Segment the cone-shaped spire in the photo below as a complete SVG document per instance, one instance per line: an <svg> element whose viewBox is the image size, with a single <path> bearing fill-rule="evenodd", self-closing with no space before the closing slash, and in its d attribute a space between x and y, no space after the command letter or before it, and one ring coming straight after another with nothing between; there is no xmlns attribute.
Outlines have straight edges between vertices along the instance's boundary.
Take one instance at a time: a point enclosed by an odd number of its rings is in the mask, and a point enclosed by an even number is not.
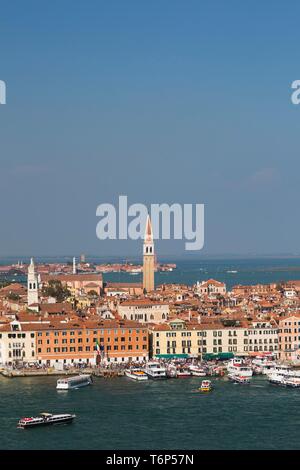
<svg viewBox="0 0 300 470"><path fill-rule="evenodd" d="M148 214L146 222L145 236L144 239L147 243L148 242L152 243L153 241L153 233L151 221L149 214Z"/></svg>

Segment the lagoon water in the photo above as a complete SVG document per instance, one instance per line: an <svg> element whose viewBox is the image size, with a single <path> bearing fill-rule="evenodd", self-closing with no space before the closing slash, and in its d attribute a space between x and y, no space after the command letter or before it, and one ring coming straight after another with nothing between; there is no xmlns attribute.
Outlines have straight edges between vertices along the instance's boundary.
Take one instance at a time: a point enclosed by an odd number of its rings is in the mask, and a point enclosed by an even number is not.
<svg viewBox="0 0 300 470"><path fill-rule="evenodd" d="M177 261L177 268L170 272L159 272L155 274L155 281L157 285L173 283L192 285L199 281L207 280L212 278L226 283L227 289L231 289L234 284L252 284L278 282L296 279L300 279L300 259L249 259L247 260L195 260ZM105 273L103 276L105 281L118 282L141 282L142 278L141 274L133 275L122 273Z"/></svg>
<svg viewBox="0 0 300 470"><path fill-rule="evenodd" d="M93 386L69 391L56 391L56 377L0 379L1 400L0 409L1 449L160 449L300 449L300 390L288 389L270 385L264 376L253 377L251 385L234 384L226 378L213 378L214 390L208 394L202 394L196 391L202 378L171 379L159 382L150 380L145 383L136 383L125 377L111 379L95 378ZM24 430L16 428L19 417L35 415L42 411L59 412L73 412L78 416L72 424Z"/></svg>
<svg viewBox="0 0 300 470"><path fill-rule="evenodd" d="M178 283L191 285L197 283L195 282L213 278L226 283L228 289L237 284L244 284L267 283L285 281L295 279L300 279L300 258L273 258L231 259L205 259L175 260L158 260L162 262L176 262L177 268L171 272L159 272L155 274L155 280L156 284L171 283ZM119 282L141 282L141 274L133 275L121 272L117 273L103 273L104 281ZM36 262L72 262L72 257L50 258L36 258ZM125 262L119 258L115 260L107 259L88 258L88 261L97 263L112 262ZM0 260L0 264L17 262L17 259L8 258ZM15 281L22 282L26 282L26 276L17 276L12 278ZM5 279L6 275L0 275L0 281ZM141 262L141 258L132 262L138 263ZM24 259L27 263L30 259Z"/></svg>

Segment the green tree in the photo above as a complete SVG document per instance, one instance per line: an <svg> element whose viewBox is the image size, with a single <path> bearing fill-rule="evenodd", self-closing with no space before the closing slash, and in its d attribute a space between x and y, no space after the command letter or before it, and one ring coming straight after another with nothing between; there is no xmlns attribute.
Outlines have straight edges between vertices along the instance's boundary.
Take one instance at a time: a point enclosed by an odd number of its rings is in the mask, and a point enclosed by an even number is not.
<svg viewBox="0 0 300 470"><path fill-rule="evenodd" d="M57 302L62 302L72 295L70 291L69 291L67 287L62 285L61 281L57 280L50 280L47 286L44 287L42 291L43 295L53 297L55 298Z"/></svg>

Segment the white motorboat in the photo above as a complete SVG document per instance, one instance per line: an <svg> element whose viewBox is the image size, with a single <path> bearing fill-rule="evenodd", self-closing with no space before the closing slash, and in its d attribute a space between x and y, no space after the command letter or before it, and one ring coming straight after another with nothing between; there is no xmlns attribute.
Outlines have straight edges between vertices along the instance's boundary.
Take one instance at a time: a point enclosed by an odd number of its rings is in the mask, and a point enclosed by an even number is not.
<svg viewBox="0 0 300 470"><path fill-rule="evenodd" d="M58 379L56 388L59 390L64 390L75 389L90 385L93 383L91 375L87 374L84 374L76 376L68 377L62 379Z"/></svg>
<svg viewBox="0 0 300 470"><path fill-rule="evenodd" d="M139 368L132 368L130 369L126 369L125 372L125 376L133 380L139 381L143 381L148 380L148 376L145 371Z"/></svg>
<svg viewBox="0 0 300 470"><path fill-rule="evenodd" d="M179 378L186 378L191 377L192 374L190 370L186 368L181 368L177 369L176 373L176 377Z"/></svg>
<svg viewBox="0 0 300 470"><path fill-rule="evenodd" d="M152 362L148 362L145 371L149 378L154 380L165 379L167 378L166 368L162 366L161 365L160 363L155 361L150 361Z"/></svg>
<svg viewBox="0 0 300 470"><path fill-rule="evenodd" d="M236 383L243 384L249 384L250 382L250 378L248 377L243 376L232 373L230 373L229 375L228 373L228 378L234 382Z"/></svg>

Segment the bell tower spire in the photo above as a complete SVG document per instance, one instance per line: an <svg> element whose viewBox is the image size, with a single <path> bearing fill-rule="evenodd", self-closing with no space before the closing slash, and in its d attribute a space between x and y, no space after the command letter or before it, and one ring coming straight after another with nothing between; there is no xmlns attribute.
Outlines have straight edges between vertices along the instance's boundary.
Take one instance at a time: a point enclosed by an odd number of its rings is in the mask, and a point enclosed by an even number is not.
<svg viewBox="0 0 300 470"><path fill-rule="evenodd" d="M33 259L32 257L28 268L27 287L27 300L28 308L32 310L38 311L39 308L38 305L39 300L38 295L38 277Z"/></svg>

